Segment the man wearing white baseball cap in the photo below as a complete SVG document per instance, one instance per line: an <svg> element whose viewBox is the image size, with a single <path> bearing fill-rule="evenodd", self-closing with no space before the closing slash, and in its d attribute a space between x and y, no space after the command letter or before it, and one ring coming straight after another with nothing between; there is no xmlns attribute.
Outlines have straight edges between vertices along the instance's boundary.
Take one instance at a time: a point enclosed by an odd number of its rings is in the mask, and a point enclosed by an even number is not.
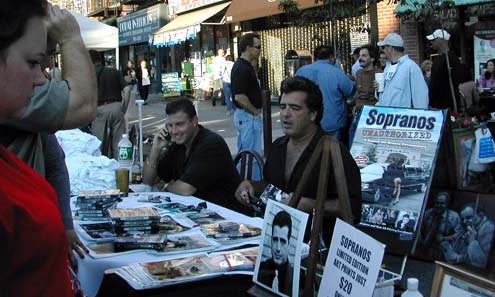
<svg viewBox="0 0 495 297"><path fill-rule="evenodd" d="M445 29L437 29L430 35L425 37L431 42L431 46L439 55L434 58L431 73L430 82L429 97L430 105L433 107L442 109L449 108L453 110L453 105L452 92L449 80L449 74L446 56L448 56L450 68L452 69L451 73L453 85L453 90L456 102L459 103L459 89L458 91L459 79L453 74L457 72L452 70L458 68L459 62L458 58L453 52L449 50L449 43L450 35Z"/></svg>
<svg viewBox="0 0 495 297"><path fill-rule="evenodd" d="M388 59L387 64L384 70L384 87L383 92L379 93L379 100L376 105L381 106L427 109L429 104L428 93L428 89L421 70L419 66L406 55L404 53L404 42L401 36L396 33L391 33L386 36L384 40L377 43L382 49Z"/></svg>

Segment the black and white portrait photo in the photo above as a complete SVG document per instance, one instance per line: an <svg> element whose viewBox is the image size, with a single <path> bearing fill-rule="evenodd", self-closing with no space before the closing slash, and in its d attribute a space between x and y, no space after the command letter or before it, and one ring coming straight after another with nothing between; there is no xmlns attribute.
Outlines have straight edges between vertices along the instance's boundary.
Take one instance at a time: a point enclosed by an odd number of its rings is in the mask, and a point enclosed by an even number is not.
<svg viewBox="0 0 495 297"><path fill-rule="evenodd" d="M253 281L259 285L281 296L297 296L299 287L299 275L302 245L308 217L308 214L269 199L265 213L262 236L262 240L256 265Z"/></svg>

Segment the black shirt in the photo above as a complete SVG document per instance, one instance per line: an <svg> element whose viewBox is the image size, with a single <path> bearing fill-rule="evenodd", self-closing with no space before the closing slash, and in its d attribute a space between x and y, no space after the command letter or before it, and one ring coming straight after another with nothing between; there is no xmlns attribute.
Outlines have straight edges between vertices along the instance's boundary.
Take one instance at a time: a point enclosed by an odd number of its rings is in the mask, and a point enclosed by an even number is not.
<svg viewBox="0 0 495 297"><path fill-rule="evenodd" d="M248 61L240 57L234 64L231 73L231 88L233 101L236 108L241 108L234 99L236 94L242 94L246 95L253 106L259 109L262 109L261 89L253 67Z"/></svg>
<svg viewBox="0 0 495 297"><path fill-rule="evenodd" d="M8 147L13 143L15 139L24 135L27 135L31 133L24 131L23 131L16 128L4 125L0 125L0 142L3 146Z"/></svg>
<svg viewBox="0 0 495 297"><path fill-rule="evenodd" d="M443 54L436 57L433 62L431 73L429 88L429 103L432 107L441 109L450 108L453 110L453 103L449 80L447 65L445 54ZM455 75L456 71L454 70L460 62L455 54L449 51L449 62L452 69L452 76L454 91L456 98L457 105L459 106L459 89L458 91L459 79Z"/></svg>
<svg viewBox="0 0 495 297"><path fill-rule="evenodd" d="M186 158L186 149L184 145L173 144L164 155L159 159L158 166L158 176L165 181L176 180L180 180L195 187L197 191L194 196L233 210L242 212L245 208L236 201L234 197L235 191L241 180L241 179L235 167L227 145L221 136L199 125L200 130L193 141L189 157Z"/></svg>
<svg viewBox="0 0 495 297"><path fill-rule="evenodd" d="M121 92L126 84L119 70L113 69L114 68L105 67L100 64L96 64L95 67L97 79L98 102L101 103L105 102L122 101L122 97Z"/></svg>
<svg viewBox="0 0 495 297"><path fill-rule="evenodd" d="M295 192L297 186L302 177L304 171L320 139L326 133L319 127L317 132L309 144L298 159L291 175L288 184L284 180L284 174L287 151L287 144L290 137L284 136L276 139L272 145L264 167L264 177L265 181L276 186L287 193ZM354 217L355 223L359 222L361 215L361 186L360 171L351 155L346 147L340 144L342 158L350 200L352 213ZM308 186L307 184L303 191L303 197L316 199L320 167L321 166L317 166L311 170ZM327 199L337 199L337 190L333 170L329 175ZM329 231L331 232L324 234L324 238L328 240L333 229L334 221L324 220L324 232Z"/></svg>

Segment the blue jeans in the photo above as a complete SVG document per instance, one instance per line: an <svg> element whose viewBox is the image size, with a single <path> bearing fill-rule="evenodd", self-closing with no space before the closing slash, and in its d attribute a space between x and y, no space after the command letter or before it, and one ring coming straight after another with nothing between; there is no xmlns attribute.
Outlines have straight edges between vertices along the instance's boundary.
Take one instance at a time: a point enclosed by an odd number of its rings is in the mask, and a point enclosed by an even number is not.
<svg viewBox="0 0 495 297"><path fill-rule="evenodd" d="M227 111L230 111L234 109L231 97L231 84L229 83L223 82L223 89L224 95Z"/></svg>
<svg viewBox="0 0 495 297"><path fill-rule="evenodd" d="M263 121L261 115L255 116L241 108L236 108L234 115L234 124L237 130L237 147L239 151L246 149L250 149L255 151L262 155L262 133ZM253 166L253 180L260 180L261 178L258 173L258 166Z"/></svg>

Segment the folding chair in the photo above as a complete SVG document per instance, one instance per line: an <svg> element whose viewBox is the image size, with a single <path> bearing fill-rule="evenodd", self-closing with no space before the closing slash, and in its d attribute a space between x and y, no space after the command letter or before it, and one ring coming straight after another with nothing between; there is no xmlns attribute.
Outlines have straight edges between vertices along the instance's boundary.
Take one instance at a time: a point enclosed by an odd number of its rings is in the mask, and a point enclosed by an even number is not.
<svg viewBox="0 0 495 297"><path fill-rule="evenodd" d="M240 151L235 157L234 162L239 172L242 180L252 180L253 174L253 170L258 169L260 179L262 179L263 173L264 161L260 154L253 150L248 149ZM255 164L258 164L257 169Z"/></svg>

